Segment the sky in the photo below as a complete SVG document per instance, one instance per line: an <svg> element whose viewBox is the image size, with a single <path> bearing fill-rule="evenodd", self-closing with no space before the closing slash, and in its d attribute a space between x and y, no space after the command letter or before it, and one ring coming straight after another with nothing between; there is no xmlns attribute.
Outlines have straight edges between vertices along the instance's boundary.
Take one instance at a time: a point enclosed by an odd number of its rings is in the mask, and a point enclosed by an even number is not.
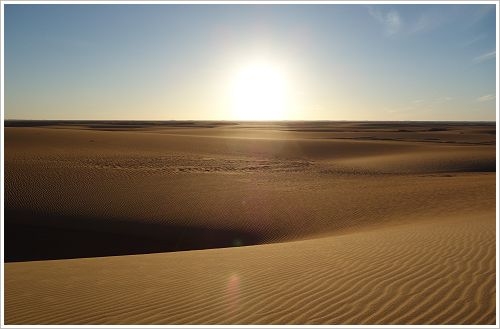
<svg viewBox="0 0 500 329"><path fill-rule="evenodd" d="M226 120L249 119L323 120L495 120L496 102L496 20L495 5L449 4L444 5L284 4L186 4L163 4L62 5L4 4L5 119L160 120ZM241 72L250 72L253 83L243 79Z"/></svg>

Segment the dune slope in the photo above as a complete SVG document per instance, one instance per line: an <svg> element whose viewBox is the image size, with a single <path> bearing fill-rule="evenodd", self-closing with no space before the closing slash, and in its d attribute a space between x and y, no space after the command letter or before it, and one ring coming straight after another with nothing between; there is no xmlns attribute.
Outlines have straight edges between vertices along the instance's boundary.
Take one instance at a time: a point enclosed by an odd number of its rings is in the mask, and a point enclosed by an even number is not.
<svg viewBox="0 0 500 329"><path fill-rule="evenodd" d="M495 324L495 224L488 215L478 214L469 218L455 218L436 221L426 221L346 235L269 245L145 255L110 257L6 264L6 323L59 324L370 324Z"/></svg>

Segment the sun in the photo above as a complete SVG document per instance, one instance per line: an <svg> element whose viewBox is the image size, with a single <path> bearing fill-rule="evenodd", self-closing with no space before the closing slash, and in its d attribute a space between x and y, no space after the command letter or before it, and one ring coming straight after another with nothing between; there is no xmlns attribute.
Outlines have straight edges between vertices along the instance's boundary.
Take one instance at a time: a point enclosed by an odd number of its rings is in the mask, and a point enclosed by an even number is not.
<svg viewBox="0 0 500 329"><path fill-rule="evenodd" d="M234 79L231 92L233 116L238 120L280 120L285 119L286 113L286 108L285 104L286 98L286 81L284 77L277 67L266 63L257 63L245 67L238 71Z"/></svg>

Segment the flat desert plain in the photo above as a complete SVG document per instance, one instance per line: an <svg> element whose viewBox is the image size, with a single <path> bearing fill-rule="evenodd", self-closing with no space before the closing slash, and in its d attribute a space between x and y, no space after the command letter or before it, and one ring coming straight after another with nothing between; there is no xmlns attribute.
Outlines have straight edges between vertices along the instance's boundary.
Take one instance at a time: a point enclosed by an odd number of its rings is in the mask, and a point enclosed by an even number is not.
<svg viewBox="0 0 500 329"><path fill-rule="evenodd" d="M425 122L89 122L54 121L34 122L7 121L5 131L5 324L495 324L496 278L495 123Z"/></svg>

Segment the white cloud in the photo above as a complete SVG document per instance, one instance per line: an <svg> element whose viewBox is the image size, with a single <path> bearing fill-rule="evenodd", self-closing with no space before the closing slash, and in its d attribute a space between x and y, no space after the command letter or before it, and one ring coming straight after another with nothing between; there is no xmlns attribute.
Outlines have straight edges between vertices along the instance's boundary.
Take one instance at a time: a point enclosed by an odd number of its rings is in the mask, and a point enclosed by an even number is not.
<svg viewBox="0 0 500 329"><path fill-rule="evenodd" d="M476 101L480 102L484 102L493 100L495 99L495 95L493 94L488 94L481 96L476 99Z"/></svg>
<svg viewBox="0 0 500 329"><path fill-rule="evenodd" d="M473 60L475 63L479 63L487 60L492 59L496 57L496 52L494 49L493 51L480 55L474 58Z"/></svg>
<svg viewBox="0 0 500 329"><path fill-rule="evenodd" d="M398 33L402 25L402 20L399 14L396 10L392 10L385 12L381 10L371 7L369 7L369 12L372 17L378 22L383 25L386 35L390 36Z"/></svg>

